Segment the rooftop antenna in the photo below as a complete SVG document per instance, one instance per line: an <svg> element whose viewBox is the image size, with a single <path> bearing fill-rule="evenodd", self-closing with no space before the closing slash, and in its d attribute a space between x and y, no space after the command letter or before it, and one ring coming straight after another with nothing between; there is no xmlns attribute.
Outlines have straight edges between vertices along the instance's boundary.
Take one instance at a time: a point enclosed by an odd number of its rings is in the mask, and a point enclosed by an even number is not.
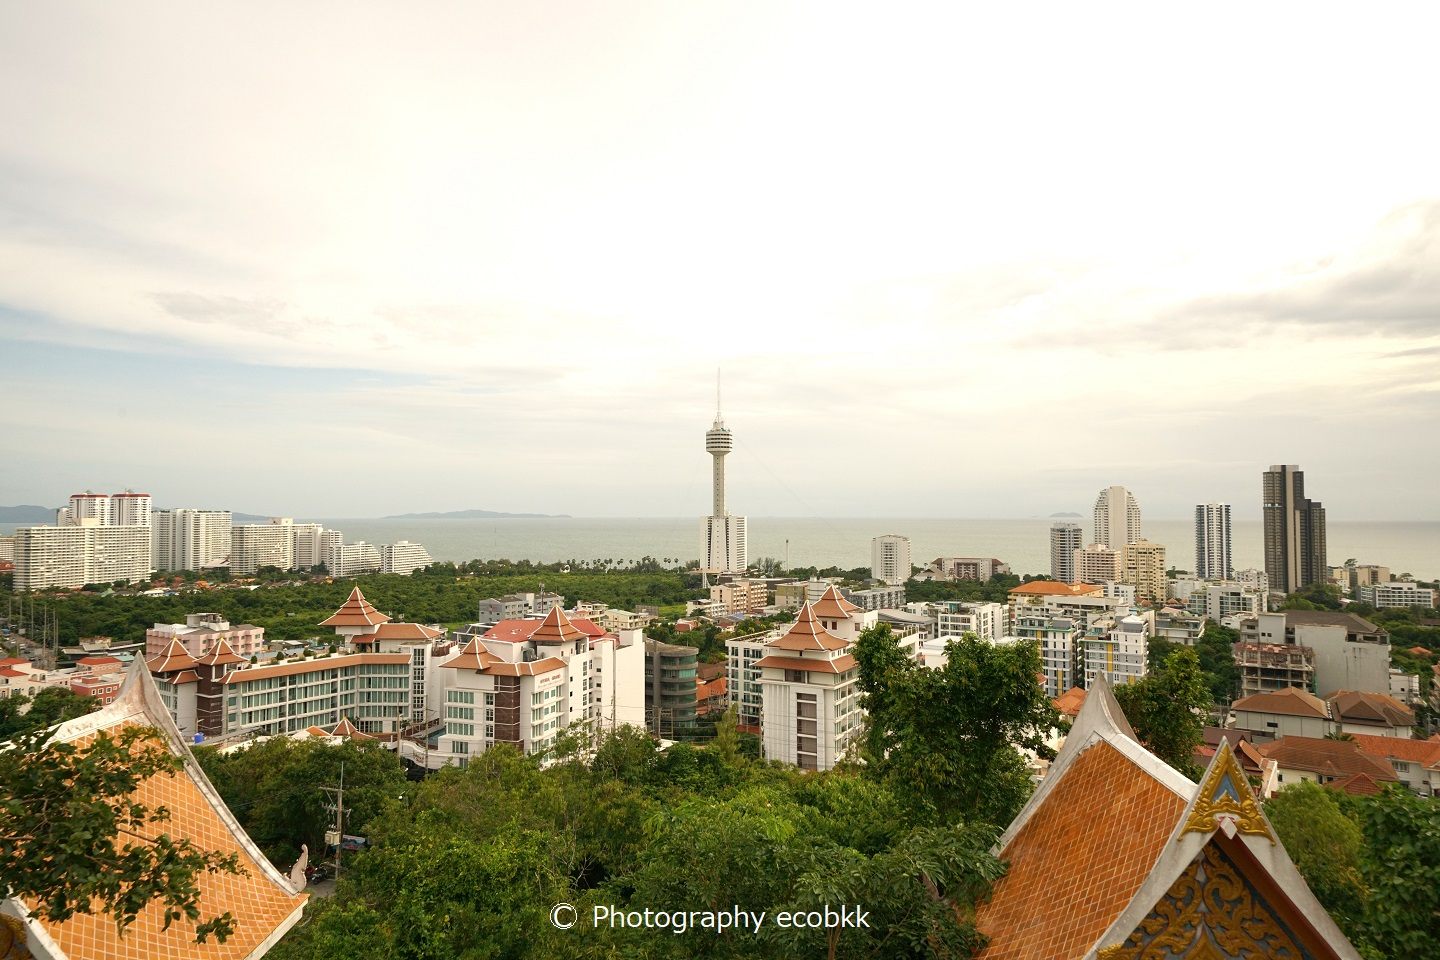
<svg viewBox="0 0 1440 960"><path fill-rule="evenodd" d="M717 365L717 382L716 386L717 400L717 420L720 419L721 413L721 370Z"/></svg>

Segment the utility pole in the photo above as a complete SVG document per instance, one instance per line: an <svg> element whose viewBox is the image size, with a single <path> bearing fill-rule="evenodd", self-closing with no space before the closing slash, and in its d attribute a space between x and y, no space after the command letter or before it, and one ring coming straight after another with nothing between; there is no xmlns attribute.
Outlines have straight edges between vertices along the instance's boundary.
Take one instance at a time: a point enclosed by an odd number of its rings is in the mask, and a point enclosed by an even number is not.
<svg viewBox="0 0 1440 960"><path fill-rule="evenodd" d="M335 850L334 859L334 877L338 881L341 865L341 856L343 837L343 817L344 813L343 800L344 787L343 782L343 769L344 765L342 760L340 767L339 785L335 787L325 786L320 787L328 797L333 797L334 801L335 823L333 830L327 832L327 841L333 842ZM330 809L331 805L327 803L326 808Z"/></svg>

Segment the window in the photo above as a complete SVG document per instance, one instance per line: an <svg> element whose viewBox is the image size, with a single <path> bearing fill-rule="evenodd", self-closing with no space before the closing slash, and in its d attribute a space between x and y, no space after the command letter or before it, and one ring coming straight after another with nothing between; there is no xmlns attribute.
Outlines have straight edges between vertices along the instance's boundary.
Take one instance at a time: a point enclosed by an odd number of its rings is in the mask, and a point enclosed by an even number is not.
<svg viewBox="0 0 1440 960"><path fill-rule="evenodd" d="M802 683L806 682L806 671L786 669L784 672L784 678L786 682L798 683Z"/></svg>

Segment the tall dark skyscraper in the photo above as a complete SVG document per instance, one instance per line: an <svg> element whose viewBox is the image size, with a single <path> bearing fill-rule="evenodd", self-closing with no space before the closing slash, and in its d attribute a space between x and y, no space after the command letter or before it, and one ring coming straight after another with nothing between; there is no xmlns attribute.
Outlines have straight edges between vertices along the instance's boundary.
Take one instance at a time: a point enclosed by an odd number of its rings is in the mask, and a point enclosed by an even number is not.
<svg viewBox="0 0 1440 960"><path fill-rule="evenodd" d="M1291 593L1313 582L1322 582L1328 577L1325 514L1322 504L1304 497L1304 473L1295 465L1273 465L1263 475L1262 503L1263 511L1265 566L1271 592Z"/></svg>

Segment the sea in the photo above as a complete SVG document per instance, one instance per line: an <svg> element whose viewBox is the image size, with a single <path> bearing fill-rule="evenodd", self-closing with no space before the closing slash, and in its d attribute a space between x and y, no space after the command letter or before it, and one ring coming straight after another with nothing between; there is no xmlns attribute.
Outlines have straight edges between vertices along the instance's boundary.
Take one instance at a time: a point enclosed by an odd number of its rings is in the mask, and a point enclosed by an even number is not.
<svg viewBox="0 0 1440 960"><path fill-rule="evenodd" d="M505 559L546 563L608 559L624 565L649 556L667 564L698 558L701 526L700 518L575 518L530 519L324 519L325 526L342 531L347 541L381 543L408 540L422 544L436 560ZM750 517L746 521L750 561L773 556L786 567L869 567L871 538L895 533L911 539L913 561L920 566L939 556L995 557L1009 564L1016 574L1049 573L1049 518L1008 519ZM1326 524L1330 564L1339 565L1349 558L1388 566L1394 574L1410 573L1425 581L1440 578L1440 522L1364 522L1332 521ZM1167 564L1182 569L1194 569L1194 520L1146 520L1142 530L1144 537L1167 546ZM1236 521L1232 528L1233 561L1236 569L1263 568L1263 535L1260 521ZM1088 533L1089 518L1074 518Z"/></svg>
<svg viewBox="0 0 1440 960"><path fill-rule="evenodd" d="M317 521L342 532L347 540L382 544L404 539L422 544L436 560L504 559L551 563L575 560L610 560L623 565L651 556L664 564L677 564L698 558L702 520L696 517L652 518L573 518L425 519L328 518ZM939 556L995 557L1007 563L1016 574L1049 574L1049 518L1012 519L751 517L747 521L750 560L773 556L785 567L848 568L869 567L871 538L895 533L911 539L913 561L920 566ZM1336 521L1327 523L1329 563L1339 565L1348 559L1388 566L1394 574L1409 573L1422 580L1440 580L1440 521ZM1169 567L1194 569L1194 520L1143 520L1143 536L1166 546ZM1263 535L1260 521L1235 521L1231 530L1235 568L1263 568ZM1085 529L1089 533L1089 518L1071 518ZM14 524L0 524L0 534L12 533Z"/></svg>

